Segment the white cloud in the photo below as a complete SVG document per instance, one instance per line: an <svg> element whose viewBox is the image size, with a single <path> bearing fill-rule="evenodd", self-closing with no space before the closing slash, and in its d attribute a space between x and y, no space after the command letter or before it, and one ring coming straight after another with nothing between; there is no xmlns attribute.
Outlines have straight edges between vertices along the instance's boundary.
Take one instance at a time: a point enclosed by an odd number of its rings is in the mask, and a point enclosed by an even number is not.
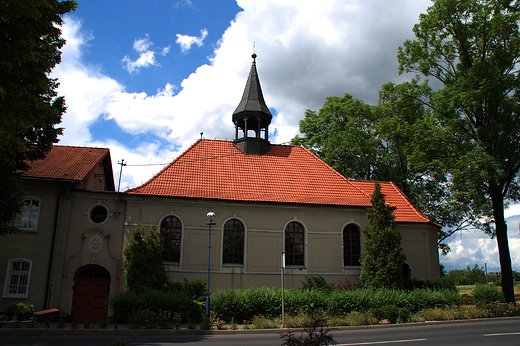
<svg viewBox="0 0 520 346"><path fill-rule="evenodd" d="M92 138L87 127L107 111L106 107L114 93L123 91L124 87L109 77L100 72L99 68L81 63L81 53L87 43L94 38L91 32L87 34L81 31L81 21L68 16L62 29L63 35L67 42L62 51L62 62L52 71L52 78L58 78L60 84L58 89L59 95L65 95L67 110L63 117L60 126L64 128L64 135L60 137L60 143L71 145L87 145Z"/></svg>
<svg viewBox="0 0 520 346"><path fill-rule="evenodd" d="M199 37L179 34L176 35L177 38L176 43L180 46L181 50L181 52L185 53L191 49L192 45L196 45L199 47L203 45L203 40L207 37L208 33L208 29L203 29L201 30L201 34Z"/></svg>
<svg viewBox="0 0 520 346"><path fill-rule="evenodd" d="M172 5L172 7L176 9L181 8L190 7L194 7L192 1L188 0L181 0L174 2Z"/></svg>
<svg viewBox="0 0 520 346"><path fill-rule="evenodd" d="M451 248L452 251L446 256L441 257L441 263L445 265L447 270L458 269L464 269L468 266L472 267L476 264L483 268L486 264L489 271L496 272L500 271L500 267L497 240L485 235L481 230L471 230L455 234L449 238L447 243ZM519 229L520 215L507 217L508 230L509 248L513 266L513 270L520 271L520 234Z"/></svg>
<svg viewBox="0 0 520 346"><path fill-rule="evenodd" d="M149 38L147 33L144 38L134 40L133 47L134 50L139 53L139 57L134 61L126 54L122 60L123 66L131 75L134 72L139 72L139 69L148 67L153 66L160 66L155 57L156 51L150 49L154 44ZM165 56L170 50L170 46L158 50L160 55Z"/></svg>

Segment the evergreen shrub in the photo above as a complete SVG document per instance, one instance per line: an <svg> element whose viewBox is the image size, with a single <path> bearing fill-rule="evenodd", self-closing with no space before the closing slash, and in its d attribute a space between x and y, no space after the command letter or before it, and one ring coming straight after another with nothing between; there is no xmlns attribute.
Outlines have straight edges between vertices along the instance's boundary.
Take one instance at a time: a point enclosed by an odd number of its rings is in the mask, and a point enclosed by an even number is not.
<svg viewBox="0 0 520 346"><path fill-rule="evenodd" d="M14 303L8 306L7 309L7 314L11 316L12 318L16 312L18 321L21 321L28 320L32 317L35 310L34 305L32 304L28 304L21 302L19 303Z"/></svg>
<svg viewBox="0 0 520 346"><path fill-rule="evenodd" d="M333 286L329 283L320 275L311 276L309 275L304 275L305 279L304 281L300 281L302 285L299 290L306 291L317 290L321 290L329 292L333 289Z"/></svg>

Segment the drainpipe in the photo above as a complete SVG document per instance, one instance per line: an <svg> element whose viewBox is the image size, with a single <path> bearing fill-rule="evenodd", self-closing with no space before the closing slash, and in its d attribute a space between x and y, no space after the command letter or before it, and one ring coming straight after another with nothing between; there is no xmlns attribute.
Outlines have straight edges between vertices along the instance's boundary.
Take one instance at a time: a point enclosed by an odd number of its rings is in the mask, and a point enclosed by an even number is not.
<svg viewBox="0 0 520 346"><path fill-rule="evenodd" d="M52 239L52 244L49 261L48 272L47 278L46 291L44 305L45 309L50 309L49 304L51 288L50 279L51 281L51 273L53 265L53 258L54 252L56 245L56 236L58 228L60 211L61 209L61 200L63 196L72 186L75 182L73 180L69 186L58 193L57 202L56 204L57 208L56 214L53 234Z"/></svg>

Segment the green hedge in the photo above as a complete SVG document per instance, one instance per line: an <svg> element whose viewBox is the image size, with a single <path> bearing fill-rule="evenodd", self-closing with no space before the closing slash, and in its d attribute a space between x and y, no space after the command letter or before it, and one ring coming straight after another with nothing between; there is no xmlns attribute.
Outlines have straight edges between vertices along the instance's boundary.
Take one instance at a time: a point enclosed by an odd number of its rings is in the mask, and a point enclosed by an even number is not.
<svg viewBox="0 0 520 346"><path fill-rule="evenodd" d="M353 311L368 311L374 309L378 309L388 306L394 306L400 309L406 309L413 313L428 308L452 306L461 304L461 299L457 291L449 290L416 289L412 291L392 289L380 289L375 291L367 289L360 289L352 291L340 291L326 292L322 290L299 291L285 290L285 312L291 314L302 312L308 314L323 313L337 316L347 314ZM244 290L235 290L229 289L212 292L211 308L213 316L227 321L234 317L236 321L250 320L255 316L261 316L272 318L281 316L281 289L277 288L252 288Z"/></svg>
<svg viewBox="0 0 520 346"><path fill-rule="evenodd" d="M504 301L504 296L503 292L498 289L498 287L490 285L478 285L473 289L472 298L474 304L480 306L484 306L488 304L497 302L500 303Z"/></svg>
<svg viewBox="0 0 520 346"><path fill-rule="evenodd" d="M165 291L147 289L141 292L129 291L125 291L112 295L109 300L109 305L113 312L114 323L128 323L131 316L137 312L148 309L156 313L160 310L173 312L181 314L181 318L183 322L193 322L198 323L204 311L204 306L194 301L184 293L175 290Z"/></svg>

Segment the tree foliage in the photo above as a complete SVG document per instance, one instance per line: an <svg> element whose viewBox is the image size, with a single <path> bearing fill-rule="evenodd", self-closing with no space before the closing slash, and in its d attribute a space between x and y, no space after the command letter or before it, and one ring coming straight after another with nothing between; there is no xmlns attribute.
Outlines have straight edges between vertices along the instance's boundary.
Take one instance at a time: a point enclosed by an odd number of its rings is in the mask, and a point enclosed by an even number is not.
<svg viewBox="0 0 520 346"><path fill-rule="evenodd" d="M381 191L380 183L376 183L371 200L372 205L369 209L367 215L369 225L363 228L364 238L363 249L361 257L361 270L360 279L363 283L364 287L376 289L381 288L398 288L403 287L404 282L402 272L404 264L405 258L401 248L401 235L395 222L395 218L390 207L386 204L384 195Z"/></svg>
<svg viewBox="0 0 520 346"><path fill-rule="evenodd" d="M65 110L64 98L57 96L56 88L58 84L55 79L49 78L49 74L54 66L60 62L60 50L64 43L61 34L62 15L75 9L77 4L72 1L42 0L1 0L0 5L0 165L1 169L0 200L0 233L4 234L13 230L12 224L16 215L21 209L23 192L7 185L20 186L20 174L27 170L29 162L43 158L62 131L55 126L61 122L61 116Z"/></svg>
<svg viewBox="0 0 520 346"><path fill-rule="evenodd" d="M426 165L417 160L417 147L443 152L442 148L432 148L430 139L437 134L437 126L432 120L431 112L425 105L423 99L428 99L432 92L428 84L422 85L415 80L399 85L389 83L384 85L379 94L379 103L376 107L368 105L348 94L341 97L329 97L319 112L307 110L304 118L300 122L300 132L305 136L293 138L292 143L305 146L347 178L394 182L429 219L446 227L439 232L439 245L446 253L450 249L441 243L451 234L467 224L467 208L452 199L447 176L436 164Z"/></svg>
<svg viewBox="0 0 520 346"><path fill-rule="evenodd" d="M163 250L163 240L162 236L155 226L152 226L147 236L144 235L144 227L140 225L135 228L129 241L124 250L125 260L124 258L125 276L125 289L135 291L140 291L147 288L160 290L168 287L169 280L164 267L162 254Z"/></svg>
<svg viewBox="0 0 520 346"><path fill-rule="evenodd" d="M519 200L520 187L518 173L520 169L520 121L519 117L520 79L516 70L520 57L520 2L505 0L437 0L420 19L413 29L416 39L407 41L399 49L398 59L401 72L415 72L439 81L444 87L434 93L428 105L432 110L440 130L435 140L441 139L445 144L446 151L440 153L421 151L421 160L428 163L436 162L451 175L452 191L455 198L468 205L474 214L488 218L489 232L497 238L502 275L502 284L507 302L514 302L512 270L504 212L504 208L508 202Z"/></svg>

